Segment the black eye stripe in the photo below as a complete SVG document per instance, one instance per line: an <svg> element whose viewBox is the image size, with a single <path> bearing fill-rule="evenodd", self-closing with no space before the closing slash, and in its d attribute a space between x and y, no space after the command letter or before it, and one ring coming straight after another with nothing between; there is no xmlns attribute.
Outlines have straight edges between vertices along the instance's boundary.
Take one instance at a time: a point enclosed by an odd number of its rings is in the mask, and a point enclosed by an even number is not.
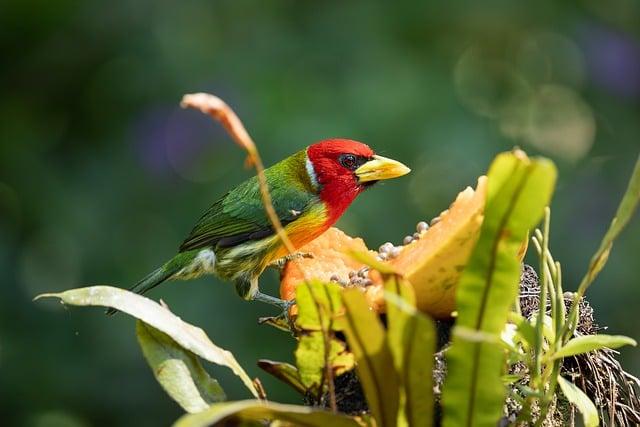
<svg viewBox="0 0 640 427"><path fill-rule="evenodd" d="M353 171L371 159L366 157L352 154L343 154L339 156L338 160L341 165L346 168Z"/></svg>

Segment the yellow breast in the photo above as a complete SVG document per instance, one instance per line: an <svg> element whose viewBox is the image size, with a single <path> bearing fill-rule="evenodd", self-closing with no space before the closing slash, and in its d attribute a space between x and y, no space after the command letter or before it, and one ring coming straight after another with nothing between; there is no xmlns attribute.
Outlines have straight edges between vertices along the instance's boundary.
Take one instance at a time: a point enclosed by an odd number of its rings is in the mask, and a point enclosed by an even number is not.
<svg viewBox="0 0 640 427"><path fill-rule="evenodd" d="M327 223L328 215L326 209L322 203L314 206L307 212L294 221L284 227L290 240L295 248L298 249L318 237L328 229L330 225ZM282 244L278 244L276 250L272 252L271 260L279 259L288 254L287 250Z"/></svg>

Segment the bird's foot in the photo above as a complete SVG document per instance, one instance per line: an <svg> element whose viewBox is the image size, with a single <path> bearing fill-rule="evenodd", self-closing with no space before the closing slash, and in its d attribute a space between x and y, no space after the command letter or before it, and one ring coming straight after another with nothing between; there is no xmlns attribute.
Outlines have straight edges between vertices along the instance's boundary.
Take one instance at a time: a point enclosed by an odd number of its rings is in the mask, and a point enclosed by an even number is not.
<svg viewBox="0 0 640 427"><path fill-rule="evenodd" d="M279 307L282 311L275 319L282 319L288 324L291 331L294 331L294 327L293 322L289 314L291 306L295 304L295 301L291 300L285 300L268 295L259 291L254 295L253 300L262 302Z"/></svg>
<svg viewBox="0 0 640 427"><path fill-rule="evenodd" d="M305 258L312 258L314 257L312 253L302 252L294 252L276 260L270 263L269 266L277 269L282 270L287 262L293 260Z"/></svg>

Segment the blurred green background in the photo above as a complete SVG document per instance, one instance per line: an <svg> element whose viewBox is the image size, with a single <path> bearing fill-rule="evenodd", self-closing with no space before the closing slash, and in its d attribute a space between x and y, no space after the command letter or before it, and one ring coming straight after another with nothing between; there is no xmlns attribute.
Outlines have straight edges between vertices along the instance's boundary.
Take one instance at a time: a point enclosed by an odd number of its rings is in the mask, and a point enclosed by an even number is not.
<svg viewBox="0 0 640 427"><path fill-rule="evenodd" d="M122 315L107 319L99 309L69 309L49 301L31 302L35 294L97 283L128 285L171 256L201 212L221 194L253 173L243 167L243 154L209 117L177 107L183 93L205 91L217 94L234 107L257 142L268 165L321 138L340 136L366 141L379 152L408 163L414 173L364 193L338 224L348 233L363 236L372 248L388 240L399 242L418 220L431 218L447 207L458 191L484 173L493 155L514 145L555 159L561 171L552 216L552 249L563 265L566 287L574 290L614 211L640 149L640 2L634 0L586 1L393 2L197 1L2 1L0 13L0 425L53 426L152 426L169 424L182 413L157 385L136 344L133 320ZM188 321L203 327L217 344L232 350L252 376L259 375L272 399L298 403L298 397L260 372L255 365L256 358L291 360L292 340L285 334L256 324L256 317L272 313L270 306L241 302L230 285L208 278L163 286L152 293ZM640 221L636 218L615 246L609 264L588 295L597 310L599 323L638 339ZM223 369L209 366L233 399L248 398L239 381ZM621 356L630 372L640 374L640 350L624 349ZM264 291L276 293L276 278L272 273L261 280Z"/></svg>

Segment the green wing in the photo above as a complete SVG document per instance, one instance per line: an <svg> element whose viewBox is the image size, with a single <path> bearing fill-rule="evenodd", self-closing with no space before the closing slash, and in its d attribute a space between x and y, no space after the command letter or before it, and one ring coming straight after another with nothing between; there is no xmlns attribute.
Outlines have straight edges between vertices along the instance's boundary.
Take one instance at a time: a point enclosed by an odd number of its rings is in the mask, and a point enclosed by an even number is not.
<svg viewBox="0 0 640 427"><path fill-rule="evenodd" d="M273 235L274 231L263 207L257 177L254 176L238 186L213 204L204 214L180 247L180 251L216 246L221 247L231 247L252 240L258 240ZM283 225L293 222L319 200L315 193L310 191L308 179L303 163L302 174L296 164L291 164L298 156L292 157L269 168L265 171L275 211Z"/></svg>

